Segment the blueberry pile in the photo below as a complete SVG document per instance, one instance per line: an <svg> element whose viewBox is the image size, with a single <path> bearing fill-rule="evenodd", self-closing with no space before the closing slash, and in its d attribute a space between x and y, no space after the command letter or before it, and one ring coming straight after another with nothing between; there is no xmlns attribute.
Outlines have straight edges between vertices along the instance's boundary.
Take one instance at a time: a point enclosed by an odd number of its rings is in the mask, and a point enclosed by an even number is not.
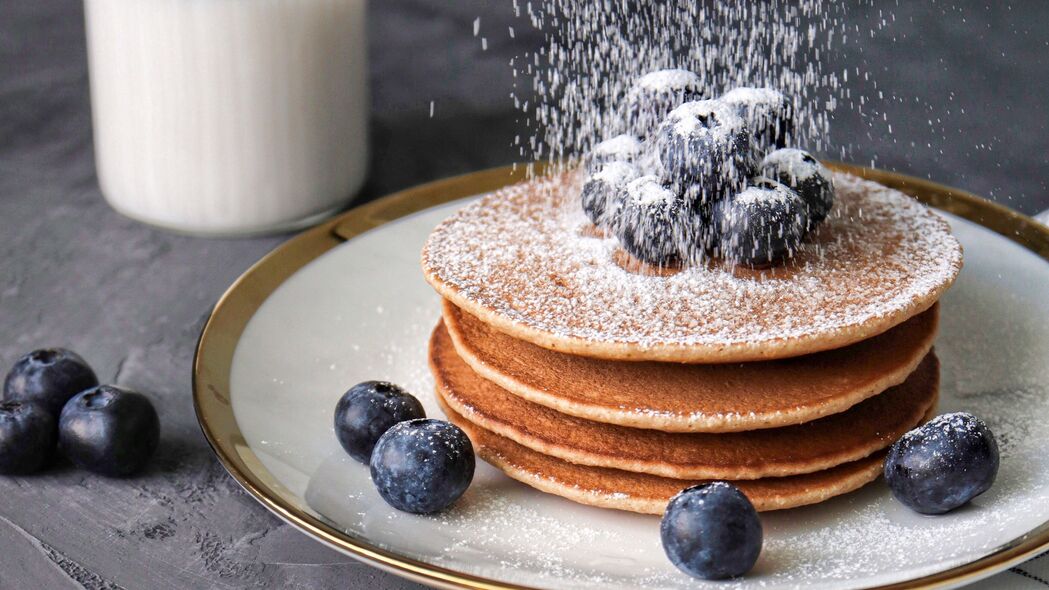
<svg viewBox="0 0 1049 590"><path fill-rule="evenodd" d="M355 459L368 465L373 483L383 499L397 510L418 514L429 514L443 510L456 501L471 484L475 468L474 450L468 437L460 428L446 421L425 418L425 411L417 399L400 387L387 382L367 381L354 386L344 394L336 406L334 424L336 437L346 452Z"/></svg>
<svg viewBox="0 0 1049 590"><path fill-rule="evenodd" d="M806 151L790 147L796 126L794 105L783 93L769 88L736 88L717 98L708 98L698 76L684 70L664 70L643 75L628 93L618 115L628 132L596 144L586 158L587 177L580 196L584 212L594 224L616 236L624 250L641 261L658 266L696 263L713 257L750 268L765 268L782 263L796 254L806 236L826 218L834 203L834 187L828 170Z"/></svg>
<svg viewBox="0 0 1049 590"><path fill-rule="evenodd" d="M57 450L77 466L99 474L116 477L130 475L143 468L158 446L160 426L157 414L150 400L142 394L99 383L95 373L82 357L66 349L43 349L27 354L17 361L5 378L0 410L0 474L28 474L46 467Z"/></svg>

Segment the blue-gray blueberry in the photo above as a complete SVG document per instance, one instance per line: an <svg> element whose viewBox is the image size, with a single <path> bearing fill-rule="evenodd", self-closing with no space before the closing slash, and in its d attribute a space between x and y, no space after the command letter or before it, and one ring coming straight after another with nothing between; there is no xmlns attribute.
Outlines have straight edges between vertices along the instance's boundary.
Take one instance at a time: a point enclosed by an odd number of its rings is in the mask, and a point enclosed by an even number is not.
<svg viewBox="0 0 1049 590"><path fill-rule="evenodd" d="M20 401L2 401L0 405L0 474L28 474L39 470L45 466L53 455L56 447L57 437L56 419L49 409L40 403Z"/></svg>
<svg viewBox="0 0 1049 590"><path fill-rule="evenodd" d="M150 399L139 393L108 385L101 385L78 394L68 401L61 413L59 421L59 447L63 454L78 467L107 476L116 477L131 475L144 467L158 446L160 429L159 418Z"/></svg>
<svg viewBox="0 0 1049 590"><path fill-rule="evenodd" d="M789 188L769 179L759 178L752 181L752 185L736 195L718 203L715 208L714 221L718 237L718 248L723 259L739 265L755 268L766 268L780 263L796 254L806 233L808 222L806 209L799 195Z"/></svg>
<svg viewBox="0 0 1049 590"><path fill-rule="evenodd" d="M343 448L351 457L365 464L369 462L374 447L381 436L397 423L425 417L425 411L419 400L397 385L381 381L366 381L353 386L341 398L337 404L334 415L334 428L337 439Z"/></svg>
<svg viewBox="0 0 1049 590"><path fill-rule="evenodd" d="M829 172L824 165L806 151L792 148L784 148L769 153L760 163L759 172L762 176L775 180L789 187L799 194L806 205L810 225L814 226L822 222L833 207L835 192L833 183Z"/></svg>
<svg viewBox="0 0 1049 590"><path fill-rule="evenodd" d="M942 415L907 433L891 447L884 464L884 475L892 493L902 503L921 514L942 514L958 508L989 489L996 478L1000 461L998 447L994 436L985 423L969 413L959 412Z"/></svg>
<svg viewBox="0 0 1049 590"><path fill-rule="evenodd" d="M66 402L76 394L98 385L98 380L94 372L84 359L72 351L61 348L52 348L33 351L18 359L5 378L4 385L3 400L10 401L37 402L46 407L57 418Z"/></svg>
<svg viewBox="0 0 1049 590"><path fill-rule="evenodd" d="M391 428L380 438L371 455L370 470L372 481L382 498L396 509L410 513L427 514L440 511L451 505L466 491L472 480L475 468L475 459L473 447L468 437L460 428L446 421L431 419L419 419L399 423Z"/></svg>
<svg viewBox="0 0 1049 590"><path fill-rule="evenodd" d="M660 531L663 548L670 561L680 570L696 578L715 580L742 576L752 568L762 551L763 531L758 514L749 500L738 488L726 482L714 482L687 488L671 499L662 518Z"/></svg>

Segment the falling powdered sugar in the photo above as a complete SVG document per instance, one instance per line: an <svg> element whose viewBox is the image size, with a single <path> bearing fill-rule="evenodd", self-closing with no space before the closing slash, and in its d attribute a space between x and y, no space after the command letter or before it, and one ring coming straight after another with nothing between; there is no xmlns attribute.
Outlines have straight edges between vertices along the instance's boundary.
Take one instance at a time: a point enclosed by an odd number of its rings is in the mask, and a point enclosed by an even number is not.
<svg viewBox="0 0 1049 590"><path fill-rule="evenodd" d="M643 75L637 81L637 87L656 93L671 93L691 90L699 87L701 83L700 79L695 73L681 69L665 69Z"/></svg>
<svg viewBox="0 0 1049 590"><path fill-rule="evenodd" d="M631 161L635 159L642 151L643 147L641 142L634 136L627 134L621 134L604 141L596 145L590 154L596 161L612 161L616 160Z"/></svg>
<svg viewBox="0 0 1049 590"><path fill-rule="evenodd" d="M604 182L611 186L620 186L635 179L637 174L634 167L624 162L616 161L604 165L601 170L591 176L592 180Z"/></svg>
<svg viewBox="0 0 1049 590"><path fill-rule="evenodd" d="M522 113L521 123L534 129L528 141L516 141L523 159L546 160L558 166L622 130L622 108L634 91L645 90L655 94L696 88L698 97L716 97L736 87L772 88L783 92L795 107L799 125L793 136L797 144L818 153L829 149L830 114L841 105L870 112L873 108L865 96L844 85L849 73L828 71L826 57L859 33L846 28L844 15L851 5L820 0L769 3L669 1L640 3L623 0L592 2L563 2L556 0L539 0L515 4L515 12L547 35L544 47L511 60L515 83L511 98ZM517 77L532 81L530 87L516 86ZM868 72L862 77L877 89Z"/></svg>
<svg viewBox="0 0 1049 590"><path fill-rule="evenodd" d="M797 199L796 194L786 190L772 190L761 188L754 186L750 186L735 196L734 201L739 204L746 205L750 205L763 206L767 207L776 204L785 204L791 199ZM758 179L758 181L764 181L771 182L766 179Z"/></svg>
<svg viewBox="0 0 1049 590"><path fill-rule="evenodd" d="M667 188L663 185L658 177L651 175L646 175L632 181L627 185L626 190L627 194L639 204L645 206L660 204L671 204L677 199L677 195L671 190Z"/></svg>
<svg viewBox="0 0 1049 590"><path fill-rule="evenodd" d="M692 139L704 136L713 137L715 145L723 145L728 143L738 134L746 129L746 124L742 117L725 105L715 100L704 100L685 103L671 111L667 118L667 124L673 127L674 131L680 136Z"/></svg>

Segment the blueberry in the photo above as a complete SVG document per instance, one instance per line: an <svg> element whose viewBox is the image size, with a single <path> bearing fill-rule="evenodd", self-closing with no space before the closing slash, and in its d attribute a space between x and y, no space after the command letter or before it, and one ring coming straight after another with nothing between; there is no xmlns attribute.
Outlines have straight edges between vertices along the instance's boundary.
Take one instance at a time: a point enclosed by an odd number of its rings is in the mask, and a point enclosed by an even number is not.
<svg viewBox="0 0 1049 590"><path fill-rule="evenodd" d="M660 529L663 548L670 560L677 568L694 577L713 580L742 576L753 567L762 549L763 531L758 514L749 500L738 488L726 482L715 482L687 488L671 499L662 518Z"/></svg>
<svg viewBox="0 0 1049 590"><path fill-rule="evenodd" d="M0 403L0 474L23 474L37 471L45 466L54 453L57 440L56 422L54 416L45 405L35 402L5 401Z"/></svg>
<svg viewBox="0 0 1049 590"><path fill-rule="evenodd" d="M999 467L999 454L994 435L982 421L968 413L953 413L940 416L920 427L907 433L891 447L884 465L884 476L895 498L915 511L924 514L942 514L961 506L988 490L994 481Z"/></svg>
<svg viewBox="0 0 1049 590"><path fill-rule="evenodd" d="M391 428L380 438L373 451L370 462L371 477L379 493L387 503L401 511L419 514L427 514L442 510L457 500L466 490L473 478L475 463L473 446L465 433L458 427L448 422L434 419L418 419L399 423Z"/></svg>
<svg viewBox="0 0 1049 590"><path fill-rule="evenodd" d="M693 212L679 195L654 175L646 175L632 181L626 185L621 209L614 225L614 230L619 241L624 250L641 261L658 266L666 266L687 257L689 245L692 241L692 220Z"/></svg>
<svg viewBox="0 0 1049 590"><path fill-rule="evenodd" d="M113 477L130 475L143 467L158 447L160 429L158 416L150 400L142 394L107 385L102 385L77 394L63 408L59 422L59 447L65 456L78 466L90 471Z"/></svg>
<svg viewBox="0 0 1049 590"><path fill-rule="evenodd" d="M367 464L378 440L386 431L399 422L425 417L425 412L420 402L413 396L398 386L388 382L374 381L367 381L355 385L342 396L337 405L334 416L334 426L336 437L345 451L356 460Z"/></svg>
<svg viewBox="0 0 1049 590"><path fill-rule="evenodd" d="M596 225L602 227L612 227L620 212L625 194L627 184L637 178L638 174L636 169L633 165L623 162L613 162L603 165L600 170L589 177L582 187L581 200L583 209L589 219Z"/></svg>
<svg viewBox="0 0 1049 590"><path fill-rule="evenodd" d="M639 159L643 152L643 145L635 136L628 134L622 134L601 142L594 146L589 155L588 164L590 172L595 172L599 170L605 165L612 162L621 162L632 163Z"/></svg>
<svg viewBox="0 0 1049 590"><path fill-rule="evenodd" d="M791 189L770 179L758 178L748 188L729 199L718 203L714 214L720 254L726 260L733 263L756 268L769 267L791 257L798 251L808 225L807 213L801 197Z"/></svg>
<svg viewBox="0 0 1049 590"><path fill-rule="evenodd" d="M754 149L762 154L771 149L786 146L792 138L794 131L794 109L792 103L782 92L769 88L757 88L741 87L733 90L722 96L720 100L736 109L746 122L751 134Z"/></svg>
<svg viewBox="0 0 1049 590"><path fill-rule="evenodd" d="M745 121L732 109L717 101L703 100L683 104L672 111L661 126L657 139L657 149L668 181L680 187L692 204L710 204L741 190L754 170L750 152L750 136Z"/></svg>
<svg viewBox="0 0 1049 590"><path fill-rule="evenodd" d="M98 385L98 378L83 358L71 351L60 348L35 350L20 358L14 365L6 377L4 384L4 400L15 401L37 402L43 405L57 417L68 400L80 392Z"/></svg>
<svg viewBox="0 0 1049 590"><path fill-rule="evenodd" d="M759 173L763 176L776 180L796 191L805 203L807 208L810 222L813 226L824 220L833 206L835 193L833 184L829 171L817 160L807 152L799 149L787 148L774 151L765 156L759 166Z"/></svg>
<svg viewBox="0 0 1049 590"><path fill-rule="evenodd" d="M625 110L624 117L628 131L641 138L650 137L662 121L673 109L686 102L707 98L701 80L695 73L680 69L668 69L648 73L640 77L628 92L625 101Z"/></svg>

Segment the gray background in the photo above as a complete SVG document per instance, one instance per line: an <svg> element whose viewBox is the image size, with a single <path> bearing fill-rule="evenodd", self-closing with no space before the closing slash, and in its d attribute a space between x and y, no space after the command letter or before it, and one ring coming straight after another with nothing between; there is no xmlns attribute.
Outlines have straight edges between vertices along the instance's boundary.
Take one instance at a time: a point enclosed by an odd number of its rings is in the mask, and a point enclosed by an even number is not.
<svg viewBox="0 0 1049 590"><path fill-rule="evenodd" d="M119 217L103 204L94 173L81 5L76 0L0 0L0 366L7 367L22 353L41 346L69 346L89 358L102 379L145 391L156 400L163 424L162 445L148 472L129 480L107 480L60 465L39 476L0 479L0 587L165 588L224 586L405 588L413 586L320 546L272 517L239 490L214 459L194 421L190 396L191 360L196 337L211 305L238 274L287 236L239 240L202 240L166 234ZM931 178L977 192L1029 213L1049 207L1047 180L1049 57L1049 2L1033 0L1011 3L888 2L849 9L849 21L865 32L882 19L879 10L895 12L896 21L872 37L864 35L833 57L832 68L855 67L872 72L888 99L882 104L895 133L840 112L835 119L834 138L854 144L850 159ZM384 0L372 3L370 16L374 151L370 178L359 201L431 179L512 162L516 154L508 145L518 129L509 99L510 57L538 44L541 38L511 16L510 0ZM480 15L488 51L472 36L472 22ZM513 42L505 32L510 24L519 33ZM429 118L429 101L435 100L435 118Z"/></svg>

